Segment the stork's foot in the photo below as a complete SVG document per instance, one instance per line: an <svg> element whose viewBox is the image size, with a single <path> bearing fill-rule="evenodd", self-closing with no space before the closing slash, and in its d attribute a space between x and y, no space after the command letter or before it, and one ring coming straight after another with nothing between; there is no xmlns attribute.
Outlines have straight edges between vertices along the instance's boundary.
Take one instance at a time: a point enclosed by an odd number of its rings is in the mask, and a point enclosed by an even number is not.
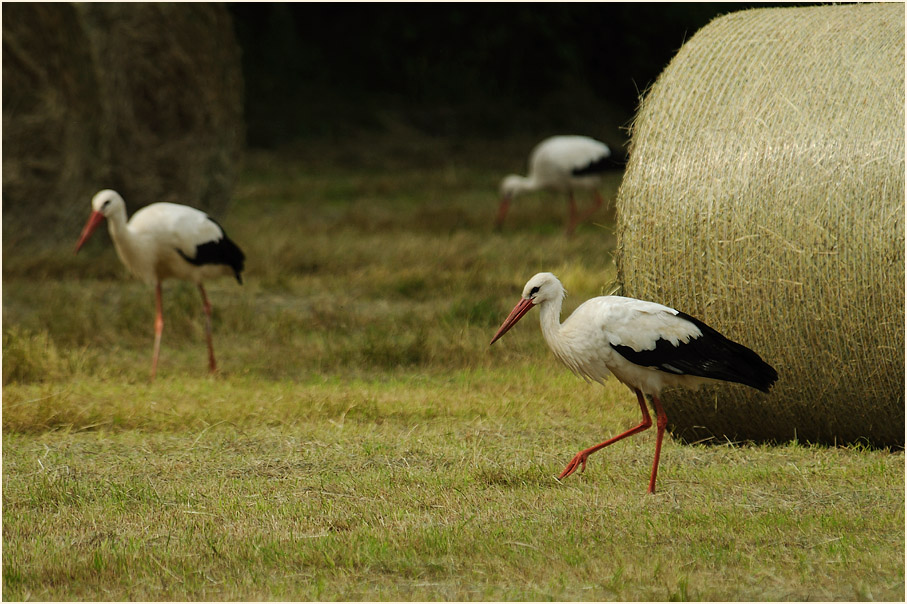
<svg viewBox="0 0 907 604"><path fill-rule="evenodd" d="M590 453L587 451L578 452L558 477L558 480L562 480L570 475L580 468L580 473L584 473L587 458Z"/></svg>

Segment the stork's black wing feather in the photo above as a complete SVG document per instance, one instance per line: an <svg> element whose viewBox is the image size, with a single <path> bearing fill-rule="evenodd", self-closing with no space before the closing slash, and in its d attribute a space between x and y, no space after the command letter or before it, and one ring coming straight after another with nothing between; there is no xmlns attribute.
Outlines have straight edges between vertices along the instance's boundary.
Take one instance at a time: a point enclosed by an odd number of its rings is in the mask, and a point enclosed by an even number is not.
<svg viewBox="0 0 907 604"><path fill-rule="evenodd" d="M230 266L233 270L237 281L242 284L241 273L244 269L245 255L235 242L228 237L222 227L213 218L207 218L217 225L223 235L221 239L204 243L196 246L196 252L194 257L190 257L181 250L177 249L178 253L188 262L197 266L208 264L220 264Z"/></svg>
<svg viewBox="0 0 907 604"><path fill-rule="evenodd" d="M574 168L571 173L574 176L582 176L600 174L613 167L609 157L605 155L591 162L585 166Z"/></svg>
<svg viewBox="0 0 907 604"><path fill-rule="evenodd" d="M570 173L576 177L602 174L609 171L618 170L624 170L626 161L616 157L612 154L607 154L589 162L587 165L575 168Z"/></svg>
<svg viewBox="0 0 907 604"><path fill-rule="evenodd" d="M628 346L611 344L612 348L629 361L640 366L651 367L674 374L695 376L741 383L766 392L778 379L778 373L752 350L727 338L701 321L684 313L678 313L676 316L692 323L700 329L703 335L691 339L686 343L679 343L675 346L667 340L659 338L654 349L638 351Z"/></svg>

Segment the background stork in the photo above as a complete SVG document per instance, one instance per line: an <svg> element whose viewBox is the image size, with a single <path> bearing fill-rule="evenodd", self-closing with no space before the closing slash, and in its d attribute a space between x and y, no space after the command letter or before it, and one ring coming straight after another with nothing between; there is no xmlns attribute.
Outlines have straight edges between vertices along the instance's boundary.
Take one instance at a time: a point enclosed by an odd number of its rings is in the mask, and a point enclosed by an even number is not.
<svg viewBox="0 0 907 604"><path fill-rule="evenodd" d="M578 224L590 216L601 207L603 200L599 190L602 173L611 167L611 150L606 144L586 136L572 135L561 135L548 138L540 142L532 151L529 158L529 176L508 175L501 181L500 190L501 200L495 222L495 227L500 229L513 198L521 194L533 192L543 189L567 195L569 211L566 230L567 235L572 234ZM592 190L594 198L593 205L588 211L580 215L577 209L574 194L574 190Z"/></svg>
<svg viewBox="0 0 907 604"><path fill-rule="evenodd" d="M565 291L561 283L553 274L545 272L534 275L524 287L522 297L491 340L492 345L535 306L539 306L542 333L556 357L580 377L602 383L610 373L636 393L642 416L641 424L604 442L577 453L558 478L563 479L580 467L582 472L590 454L615 442L650 427L652 422L643 395L651 396L656 413L656 445L648 492L654 493L662 441L667 419L658 395L667 386L697 387L709 381L727 381L740 383L767 392L778 377L777 372L750 349L727 338L697 319L662 304L618 296L605 296L593 298L583 303L561 324L560 315Z"/></svg>
<svg viewBox="0 0 907 604"><path fill-rule="evenodd" d="M222 275L233 275L241 285L245 255L235 243L229 239L220 225L202 211L183 205L162 202L150 204L136 212L128 222L124 200L116 191L106 189L96 193L92 200L92 212L75 247L76 254L106 217L110 235L121 260L132 273L146 282L155 285L156 314L151 379L155 379L163 327L161 281L171 277L196 283L202 296L209 358L209 369L212 373L217 371L211 332L211 306L203 285L203 280Z"/></svg>

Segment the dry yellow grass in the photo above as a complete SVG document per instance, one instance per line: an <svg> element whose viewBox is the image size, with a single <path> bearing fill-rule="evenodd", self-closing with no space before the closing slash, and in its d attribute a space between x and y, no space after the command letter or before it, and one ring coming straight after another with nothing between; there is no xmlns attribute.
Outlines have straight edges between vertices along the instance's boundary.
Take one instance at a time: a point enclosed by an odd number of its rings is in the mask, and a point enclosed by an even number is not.
<svg viewBox="0 0 907 604"><path fill-rule="evenodd" d="M190 286L169 285L165 294L166 326L158 380L148 384L153 298L150 289L126 276L102 237L74 261L68 240L41 262L4 256L3 525L3 595L6 600L599 600L904 599L904 454L851 448L683 445L666 440L656 496L644 494L655 439L648 432L593 456L585 473L558 484L553 478L576 451L639 421L632 394L618 383L587 384L556 363L533 323L521 324L492 349L487 342L518 296L526 277L541 269L558 272L570 292L564 311L609 289L615 273L610 260L611 226L584 225L570 241L562 237L564 202L531 198L515 208L505 232L491 233L498 170L454 169L442 162L390 177L391 170L304 169L309 163L253 157L230 215L221 222L249 254L246 285L211 283L221 376L208 378L197 292Z"/></svg>

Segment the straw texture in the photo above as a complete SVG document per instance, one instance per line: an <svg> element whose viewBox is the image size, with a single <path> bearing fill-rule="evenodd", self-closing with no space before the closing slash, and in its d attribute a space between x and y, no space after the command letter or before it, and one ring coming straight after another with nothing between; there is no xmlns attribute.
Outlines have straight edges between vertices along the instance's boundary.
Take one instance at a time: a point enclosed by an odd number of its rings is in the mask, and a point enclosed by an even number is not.
<svg viewBox="0 0 907 604"><path fill-rule="evenodd" d="M745 10L716 19L686 43L650 90L632 127L630 159L618 196L618 278L625 295L661 302L698 317L731 338L757 351L782 376L769 396L731 384L665 393L665 405L674 435L688 441L717 438L838 443L860 441L879 446L904 446L904 4L859 5Z"/></svg>
<svg viewBox="0 0 907 604"><path fill-rule="evenodd" d="M131 212L154 201L177 201L219 214L227 207L244 137L242 110L243 84L239 49L228 10L220 4L158 3L7 3L3 4L3 225L4 245L55 243L58 237L71 237L85 218L91 196L102 187L115 188L123 194Z"/></svg>

